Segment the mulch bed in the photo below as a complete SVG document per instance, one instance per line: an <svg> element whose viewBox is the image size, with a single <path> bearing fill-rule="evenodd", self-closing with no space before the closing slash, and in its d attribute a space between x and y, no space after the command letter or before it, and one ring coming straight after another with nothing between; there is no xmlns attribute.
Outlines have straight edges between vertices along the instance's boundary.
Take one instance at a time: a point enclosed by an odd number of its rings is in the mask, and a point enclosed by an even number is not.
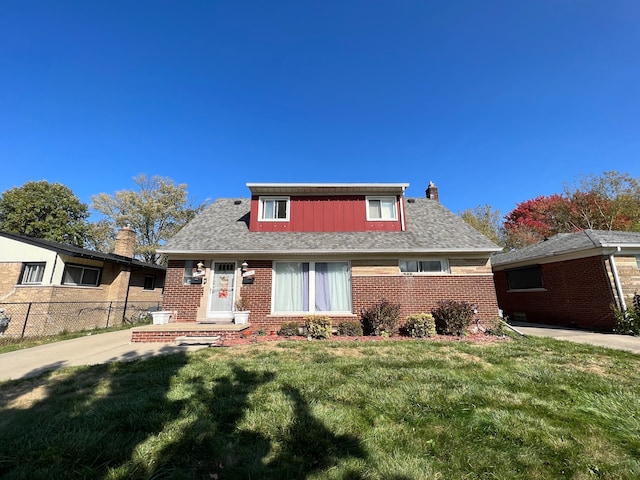
<svg viewBox="0 0 640 480"><path fill-rule="evenodd" d="M264 335L254 334L245 335L237 338L225 338L220 346L230 347L240 345L247 345L270 342L288 342L295 341L302 342L311 341L320 342L324 341L341 342L372 342L395 341L420 341L432 342L436 341L461 342L479 344L488 344L500 342L511 341L511 337L489 335L482 333L471 333L465 336L436 335L436 336L420 339L397 335L391 337L373 336L333 336L329 339L314 339L310 340L302 336L280 336L274 333Z"/></svg>

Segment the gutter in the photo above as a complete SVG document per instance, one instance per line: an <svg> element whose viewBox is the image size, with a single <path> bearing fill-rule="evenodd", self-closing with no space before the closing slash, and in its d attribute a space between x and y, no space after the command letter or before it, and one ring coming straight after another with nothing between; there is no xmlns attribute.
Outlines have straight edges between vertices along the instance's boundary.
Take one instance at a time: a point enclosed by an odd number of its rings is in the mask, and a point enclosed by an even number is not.
<svg viewBox="0 0 640 480"><path fill-rule="evenodd" d="M373 254L393 254L397 255L410 254L418 254L441 255L446 253L467 254L486 254L490 255L492 252L499 251L498 249L434 249L430 250L410 249L383 249L357 250L353 249L309 250L265 250L261 249L253 250L212 250L200 249L178 250L163 250L159 249L155 252L170 255L182 254L197 255L305 255L330 255L341 254L350 255Z"/></svg>

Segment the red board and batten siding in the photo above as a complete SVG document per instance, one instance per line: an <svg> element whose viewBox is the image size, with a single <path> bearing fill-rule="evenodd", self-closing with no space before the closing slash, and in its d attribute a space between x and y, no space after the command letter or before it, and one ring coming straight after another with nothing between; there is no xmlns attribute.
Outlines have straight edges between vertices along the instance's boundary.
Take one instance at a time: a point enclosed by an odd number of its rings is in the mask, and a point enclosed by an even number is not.
<svg viewBox="0 0 640 480"><path fill-rule="evenodd" d="M366 221L366 196L290 196L290 204L289 221L258 221L259 196L253 196L251 202L250 231L328 232L367 231L401 231L401 211L399 201L396 201L397 205L398 219L394 221Z"/></svg>

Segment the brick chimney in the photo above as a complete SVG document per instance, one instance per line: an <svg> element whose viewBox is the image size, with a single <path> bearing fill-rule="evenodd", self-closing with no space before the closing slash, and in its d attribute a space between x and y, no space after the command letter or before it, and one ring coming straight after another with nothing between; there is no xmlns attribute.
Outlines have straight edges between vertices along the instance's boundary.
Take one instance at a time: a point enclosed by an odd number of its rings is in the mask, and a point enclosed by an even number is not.
<svg viewBox="0 0 640 480"><path fill-rule="evenodd" d="M438 187L431 181L430 181L427 189L426 190L426 197L429 199L436 200L434 201L439 201Z"/></svg>
<svg viewBox="0 0 640 480"><path fill-rule="evenodd" d="M134 255L136 240L136 234L134 230L128 225L119 231L115 243L114 254L119 255L130 258L132 258Z"/></svg>

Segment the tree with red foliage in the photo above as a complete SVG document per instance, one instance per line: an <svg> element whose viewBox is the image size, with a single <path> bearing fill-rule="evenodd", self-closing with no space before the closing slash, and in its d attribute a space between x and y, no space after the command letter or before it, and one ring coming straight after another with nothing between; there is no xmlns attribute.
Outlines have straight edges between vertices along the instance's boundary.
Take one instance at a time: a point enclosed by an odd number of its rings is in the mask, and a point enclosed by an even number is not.
<svg viewBox="0 0 640 480"><path fill-rule="evenodd" d="M539 196L533 199L517 204L516 208L507 214L505 218L504 229L507 248L518 248L536 243L555 234L566 230L568 203L567 198L557 194L547 196Z"/></svg>
<svg viewBox="0 0 640 480"><path fill-rule="evenodd" d="M583 176L577 186L572 188L566 187L563 195L540 196L518 204L515 209L506 215L504 226L505 243L507 248L518 248L536 243L558 233L574 232L588 229L607 230L640 231L640 181L628 175L608 170L601 175Z"/></svg>

